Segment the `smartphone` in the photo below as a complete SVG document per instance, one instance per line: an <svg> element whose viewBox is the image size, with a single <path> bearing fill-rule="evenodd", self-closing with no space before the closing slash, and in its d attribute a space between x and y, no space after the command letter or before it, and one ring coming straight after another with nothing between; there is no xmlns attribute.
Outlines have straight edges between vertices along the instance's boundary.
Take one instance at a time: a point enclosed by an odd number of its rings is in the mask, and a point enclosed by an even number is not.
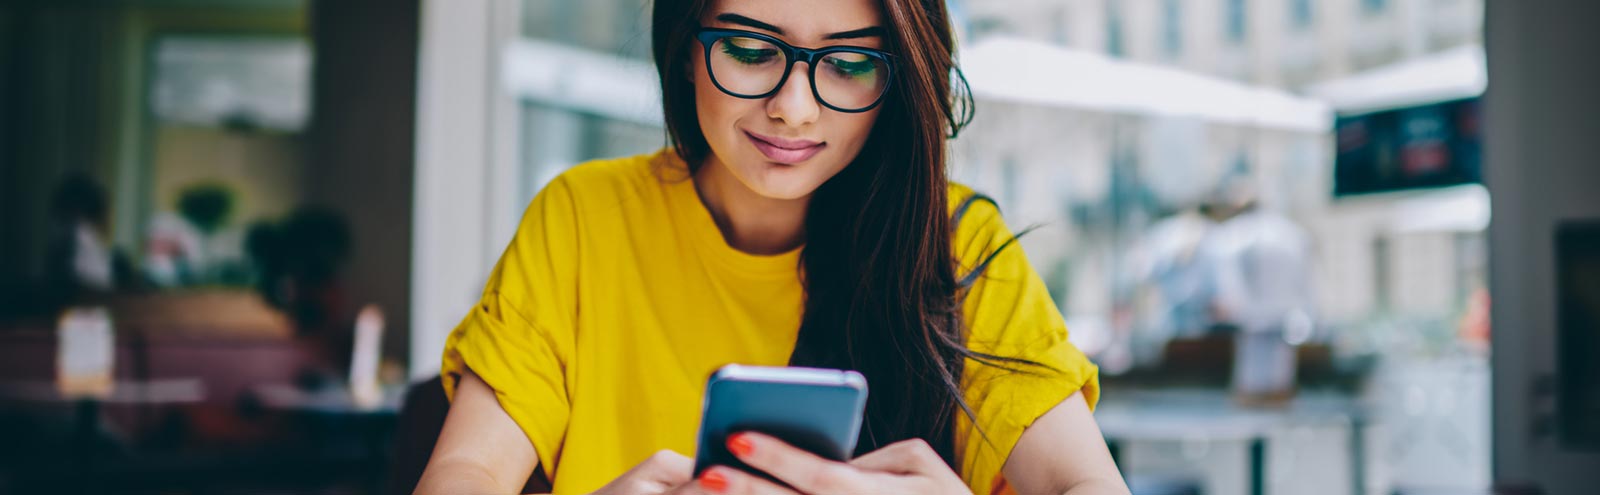
<svg viewBox="0 0 1600 495"><path fill-rule="evenodd" d="M721 465L736 468L770 479L771 477L741 462L726 449L726 439L730 434L746 431L753 431L769 435L824 458L842 462L850 461L861 428L868 390L865 378L858 372L815 368L726 365L709 377L704 397L694 472L696 476L710 466Z"/></svg>

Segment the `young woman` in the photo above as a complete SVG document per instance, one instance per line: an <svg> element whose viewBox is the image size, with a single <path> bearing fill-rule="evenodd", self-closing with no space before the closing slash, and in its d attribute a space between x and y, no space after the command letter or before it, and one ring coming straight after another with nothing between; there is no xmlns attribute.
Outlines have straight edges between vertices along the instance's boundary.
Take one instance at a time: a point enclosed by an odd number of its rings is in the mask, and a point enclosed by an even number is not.
<svg viewBox="0 0 1600 495"><path fill-rule="evenodd" d="M828 462L756 432L730 436L730 451L803 493L1126 493L1089 410L1098 397L1096 368L1066 340L1064 321L993 206L946 178L945 139L966 123L971 101L950 88L954 66L949 21L942 0L655 0L653 42L672 147L655 154L583 164L560 175L535 198L476 306L446 343L443 373L453 404L418 493L514 492L540 467L560 493L791 493L789 489L728 467L716 467L690 478L703 384L723 364L796 365L860 370L871 389L857 457L849 463Z"/></svg>

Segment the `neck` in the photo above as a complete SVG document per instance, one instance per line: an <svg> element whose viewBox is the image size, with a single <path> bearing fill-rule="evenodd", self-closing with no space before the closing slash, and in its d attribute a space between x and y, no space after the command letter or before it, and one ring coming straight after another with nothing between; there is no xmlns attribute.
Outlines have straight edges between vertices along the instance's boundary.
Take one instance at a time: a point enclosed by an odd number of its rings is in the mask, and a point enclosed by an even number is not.
<svg viewBox="0 0 1600 495"><path fill-rule="evenodd" d="M780 254L795 249L804 243L804 223L810 196L796 199L776 199L762 196L740 182L723 163L713 155L707 158L693 178L699 197L709 211L727 243L739 251L760 255Z"/></svg>

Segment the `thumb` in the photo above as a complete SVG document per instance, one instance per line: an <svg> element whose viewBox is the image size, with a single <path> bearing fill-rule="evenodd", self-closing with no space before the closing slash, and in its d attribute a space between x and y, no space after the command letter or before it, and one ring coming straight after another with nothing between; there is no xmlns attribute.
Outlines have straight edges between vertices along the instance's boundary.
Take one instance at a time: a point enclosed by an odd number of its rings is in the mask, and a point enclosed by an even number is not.
<svg viewBox="0 0 1600 495"><path fill-rule="evenodd" d="M674 486L688 482L692 479L693 462L691 458L670 450L659 450L638 467L642 479Z"/></svg>

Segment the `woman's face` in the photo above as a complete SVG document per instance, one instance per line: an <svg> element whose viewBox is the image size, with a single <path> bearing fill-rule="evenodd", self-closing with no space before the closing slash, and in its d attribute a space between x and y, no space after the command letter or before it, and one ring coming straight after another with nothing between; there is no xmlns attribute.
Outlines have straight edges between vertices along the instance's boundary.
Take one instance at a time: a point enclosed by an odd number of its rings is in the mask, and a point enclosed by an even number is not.
<svg viewBox="0 0 1600 495"><path fill-rule="evenodd" d="M762 99L746 99L728 95L717 88L707 71L704 49L695 43L692 73L700 128L713 151L707 165L724 167L745 186L759 195L775 199L799 199L808 197L822 184L846 167L860 152L878 115L878 107L855 114L830 109L817 101L807 75L811 68L804 62L796 63L776 94ZM869 0L714 0L701 22L703 27L745 30L773 36L793 46L812 49L840 45L882 49L884 41L881 15L875 1Z"/></svg>

